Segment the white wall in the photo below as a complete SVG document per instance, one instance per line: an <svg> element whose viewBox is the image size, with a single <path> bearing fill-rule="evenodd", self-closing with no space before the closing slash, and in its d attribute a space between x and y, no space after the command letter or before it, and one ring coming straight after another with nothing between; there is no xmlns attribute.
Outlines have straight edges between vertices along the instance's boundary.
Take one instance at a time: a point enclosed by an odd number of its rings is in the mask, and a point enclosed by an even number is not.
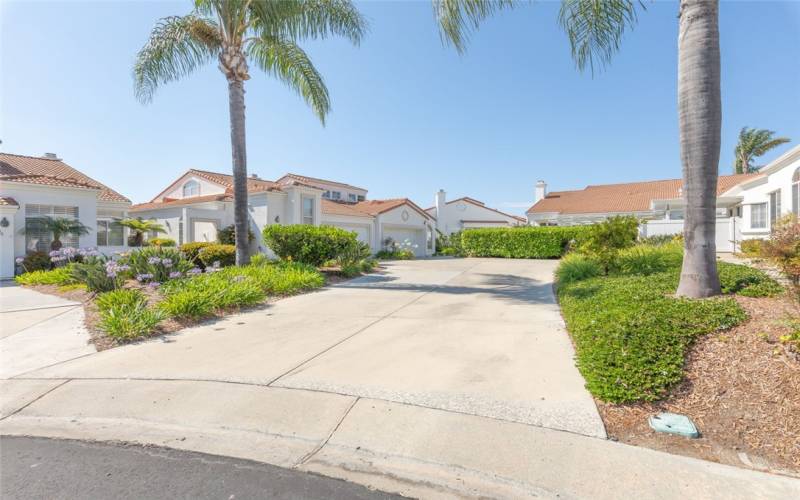
<svg viewBox="0 0 800 500"><path fill-rule="evenodd" d="M374 237L375 231L375 219L371 217L359 217L342 215L328 214L322 214L322 224L338 227L348 231L352 231L356 232L359 240L369 245L373 253L380 250Z"/></svg>
<svg viewBox="0 0 800 500"><path fill-rule="evenodd" d="M406 237L412 236L408 231L415 231L412 238L417 246L415 253L419 256L430 255L433 251L427 248L427 240L428 226L433 224L432 220L422 215L416 210L410 206L406 205L402 205L389 211L380 214L377 219L378 229L378 247L382 247L384 241L387 237L391 237L400 244ZM404 219L403 213L407 214L407 218Z"/></svg>
<svg viewBox="0 0 800 500"><path fill-rule="evenodd" d="M201 196L217 194L222 194L225 192L225 188L200 177L188 173L175 183L159 196L159 201L165 198L183 199L183 186L192 179L200 184L200 192L198 196Z"/></svg>
<svg viewBox="0 0 800 500"><path fill-rule="evenodd" d="M769 194L774 191L781 191L781 206L780 215L784 216L792 212L792 195L791 188L793 175L796 169L800 167L800 159L799 159L778 170L767 175L766 179L756 181L753 186L741 191L743 209L742 218L742 236L747 239L752 238L768 238L770 231L769 208ZM767 227L761 229L752 227L751 216L751 204L767 203Z"/></svg>
<svg viewBox="0 0 800 500"><path fill-rule="evenodd" d="M437 219L437 228L443 233L448 235L459 231L467 227L501 227L518 225L521 222L512 217L501 214L486 207L479 206L475 204L463 200L444 204L442 209L439 214L435 208L427 210L428 213ZM502 224L489 224L461 223L464 221L495 221L502 222Z"/></svg>

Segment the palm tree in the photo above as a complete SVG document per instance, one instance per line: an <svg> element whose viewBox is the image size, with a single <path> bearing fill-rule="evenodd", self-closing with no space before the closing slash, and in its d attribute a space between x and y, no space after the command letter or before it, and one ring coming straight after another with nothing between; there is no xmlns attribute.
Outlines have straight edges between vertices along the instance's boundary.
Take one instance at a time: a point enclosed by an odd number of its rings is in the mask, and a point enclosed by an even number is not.
<svg viewBox="0 0 800 500"><path fill-rule="evenodd" d="M765 129L758 129L743 127L740 132L738 141L735 151L735 158L734 171L736 174L751 173L755 172L760 168L753 164L754 158L764 155L770 150L782 144L790 142L790 138L784 137L773 138L776 132Z"/></svg>
<svg viewBox="0 0 800 500"><path fill-rule="evenodd" d="M687 203L684 224L684 258L677 295L691 297L704 297L720 294L720 287L716 266L715 227L715 207L721 136L721 108L718 0L680 0L678 48L678 107L684 194ZM573 58L579 70L607 65L620 46L624 33L636 25L639 9L645 9L644 3L636 0L562 0L558 21L569 37ZM443 40L463 53L471 31L477 28L481 21L502 9L515 6L511 0L433 0Z"/></svg>
<svg viewBox="0 0 800 500"><path fill-rule="evenodd" d="M165 227L153 220L144 220L140 218L128 218L120 221L119 224L124 227L128 227L133 233L133 246L142 246L145 233L151 232L156 233L166 233Z"/></svg>
<svg viewBox="0 0 800 500"><path fill-rule="evenodd" d="M367 30L367 23L350 0L196 0L194 11L187 15L162 18L152 31L148 41L138 54L134 69L135 94L142 103L150 102L158 86L184 77L201 65L215 61L227 80L228 90L234 187L234 213L236 249L236 264L248 264L248 228L244 82L250 78L249 62L293 88L310 106L323 124L331 106L328 91L321 76L297 42L306 39L326 38L331 35L344 36L357 45Z"/></svg>
<svg viewBox="0 0 800 500"><path fill-rule="evenodd" d="M59 250L63 246L60 240L62 235L67 235L80 236L88 234L91 229L76 219L67 218L44 216L39 217L27 219L23 232L32 231L38 232L43 231L52 233L52 240L50 245L51 251Z"/></svg>

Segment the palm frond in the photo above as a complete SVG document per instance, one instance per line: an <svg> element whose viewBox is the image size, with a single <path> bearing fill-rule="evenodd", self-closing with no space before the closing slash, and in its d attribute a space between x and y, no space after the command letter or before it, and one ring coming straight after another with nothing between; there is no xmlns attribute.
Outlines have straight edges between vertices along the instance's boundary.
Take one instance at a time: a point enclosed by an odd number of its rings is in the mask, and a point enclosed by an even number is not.
<svg viewBox="0 0 800 500"><path fill-rule="evenodd" d="M463 53L471 35L479 26L481 22L502 9L515 7L513 0L433 0L434 11L440 28L440 36L443 42L452 45L459 53Z"/></svg>
<svg viewBox="0 0 800 500"><path fill-rule="evenodd" d="M583 71L588 66L594 75L596 66L605 67L618 50L626 30L634 27L638 19L637 8L646 8L642 1L628 0L562 0L558 21L570 40L572 56L579 70Z"/></svg>
<svg viewBox="0 0 800 500"><path fill-rule="evenodd" d="M178 79L189 74L201 65L211 61L219 53L220 41L218 27L214 21L191 14L186 16L174 16L161 19L153 29L147 42L137 55L133 71L135 95L140 102L145 103L150 102L158 86Z"/></svg>
<svg viewBox="0 0 800 500"><path fill-rule="evenodd" d="M330 100L327 88L322 77L316 69L306 53L298 45L288 38L265 35L259 38L251 39L246 48L246 53L263 71L276 77L292 88L306 101L323 124L330 109Z"/></svg>
<svg viewBox="0 0 800 500"><path fill-rule="evenodd" d="M739 134L738 142L735 148L735 163L734 168L737 173L744 173L757 171L759 168L753 165L754 158L761 156L778 146L790 142L790 139L786 137L773 137L777 132L766 129L760 129L743 127Z"/></svg>
<svg viewBox="0 0 800 500"><path fill-rule="evenodd" d="M295 0L291 1L253 0L250 4L252 28L260 34L286 39L296 40L326 38L330 36L342 36L358 46L368 30L368 22L350 0Z"/></svg>

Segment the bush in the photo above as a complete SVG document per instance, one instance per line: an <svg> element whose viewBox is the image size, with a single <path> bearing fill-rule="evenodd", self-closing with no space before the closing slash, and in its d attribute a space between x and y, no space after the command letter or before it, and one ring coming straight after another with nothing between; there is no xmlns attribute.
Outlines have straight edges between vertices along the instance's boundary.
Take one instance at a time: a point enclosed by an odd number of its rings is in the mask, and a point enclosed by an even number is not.
<svg viewBox="0 0 800 500"><path fill-rule="evenodd" d="M584 255L572 253L564 257L561 261L555 273L558 284L562 285L595 277L602 274L603 270L598 262Z"/></svg>
<svg viewBox="0 0 800 500"><path fill-rule="evenodd" d="M221 244L235 245L235 225L232 224L224 228L218 230L217 235L218 242ZM252 243L255 237L251 230L248 227L248 242Z"/></svg>
<svg viewBox="0 0 800 500"><path fill-rule="evenodd" d="M643 276L598 277L559 286L558 293L564 317L576 347L578 367L586 380L589 391L599 399L616 403L657 400L665 396L670 388L682 380L685 356L694 339L702 335L734 326L746 318L745 313L732 298L694 300L670 297L677 287L678 273L669 272Z"/></svg>
<svg viewBox="0 0 800 500"><path fill-rule="evenodd" d="M658 246L666 245L672 243L674 243L681 239L681 235L671 234L662 234L660 235L655 235L644 237L639 238L638 242L643 245Z"/></svg>
<svg viewBox="0 0 800 500"><path fill-rule="evenodd" d="M224 269L216 274L232 280L240 276L244 276L256 283L265 293L270 294L286 295L309 289L318 288L324 284L324 278L318 270L310 265L293 262L283 262L275 264L242 266Z"/></svg>
<svg viewBox="0 0 800 500"><path fill-rule="evenodd" d="M437 231L436 246L436 252L438 255L449 256L463 256L464 254L461 239L462 232L461 231L447 235Z"/></svg>
<svg viewBox="0 0 800 500"><path fill-rule="evenodd" d="M782 292L781 286L762 271L748 266L723 262L718 262L717 265L722 292L727 294L734 293L745 296L756 297L773 296Z"/></svg>
<svg viewBox="0 0 800 500"><path fill-rule="evenodd" d="M382 260L411 260L415 258L414 252L409 249L398 249L396 250L381 250L376 253L376 258Z"/></svg>
<svg viewBox="0 0 800 500"><path fill-rule="evenodd" d="M124 281L127 269L124 268L120 269L116 262L103 256L98 256L94 257L86 257L82 263L73 263L70 267L71 272L74 282L85 284L88 290L96 293L107 292L116 289Z"/></svg>
<svg viewBox="0 0 800 500"><path fill-rule="evenodd" d="M35 251L27 254L23 258L21 264L22 267L25 272L30 272L48 270L51 268L51 261L49 255L44 252Z"/></svg>
<svg viewBox="0 0 800 500"><path fill-rule="evenodd" d="M163 246L148 246L131 252L122 256L119 261L126 271L125 277L132 277L141 282L147 282L162 283L166 281L184 276L194 265L186 257L182 252L175 248Z"/></svg>
<svg viewBox="0 0 800 500"><path fill-rule="evenodd" d="M762 254L774 262L789 281L793 290L795 298L800 301L800 222L796 215L789 215L778 221L774 226L769 240L764 242L762 249Z"/></svg>
<svg viewBox="0 0 800 500"><path fill-rule="evenodd" d="M235 265L236 261L236 249L234 245L222 244L213 244L200 249L198 256L201 261L202 261L206 268L211 266L220 267Z"/></svg>
<svg viewBox="0 0 800 500"><path fill-rule="evenodd" d="M147 299L141 291L130 289L121 289L101 294L97 297L96 301L100 314L99 328L112 338L129 339L150 335L160 322L164 319L164 315L160 310L147 308Z"/></svg>
<svg viewBox="0 0 800 500"><path fill-rule="evenodd" d="M565 254L569 246L574 243L580 243L588 231L588 226L552 227L525 226L509 228L490 228L468 229L461 233L461 242L464 254L473 257L535 258L558 258Z"/></svg>
<svg viewBox="0 0 800 500"><path fill-rule="evenodd" d="M16 276L15 280L18 284L25 285L57 285L62 286L76 283L75 279L72 274L71 265L69 266L61 267L48 271L44 270L40 270L29 272Z"/></svg>
<svg viewBox="0 0 800 500"><path fill-rule="evenodd" d="M196 266L201 268L201 269L205 267L198 255L201 249L215 244L216 243L202 242L192 242L190 243L186 243L180 246L180 251Z"/></svg>
<svg viewBox="0 0 800 500"><path fill-rule="evenodd" d="M267 226L263 231L263 237L265 242L280 259L289 260L319 266L351 251L358 241L355 233L331 226L293 225L276 225Z"/></svg>
<svg viewBox="0 0 800 500"><path fill-rule="evenodd" d="M168 238L152 238L145 242L146 246L163 247L175 247L176 245L175 240Z"/></svg>
<svg viewBox="0 0 800 500"><path fill-rule="evenodd" d="M628 275L648 275L681 268L683 256L683 248L678 244L672 243L659 246L645 245L639 245L619 251L614 265L619 274Z"/></svg>
<svg viewBox="0 0 800 500"><path fill-rule="evenodd" d="M752 257L757 257L761 256L762 252L762 247L765 240L761 239L749 239L741 241L740 245L741 253L747 256Z"/></svg>
<svg viewBox="0 0 800 500"><path fill-rule="evenodd" d="M173 317L197 319L211 315L217 310L245 307L254 305L264 300L266 295L257 282L242 275L235 276L219 271L167 283L162 289L165 297L160 304L161 310Z"/></svg>
<svg viewBox="0 0 800 500"><path fill-rule="evenodd" d="M266 265L270 263L270 259L268 258L266 254L258 253L251 256L250 263L251 265L258 266Z"/></svg>
<svg viewBox="0 0 800 500"><path fill-rule="evenodd" d="M590 226L584 240L580 246L580 250L597 260L607 274L615 263L620 250L631 247L635 244L638 234L638 220L632 216L613 216L602 222Z"/></svg>

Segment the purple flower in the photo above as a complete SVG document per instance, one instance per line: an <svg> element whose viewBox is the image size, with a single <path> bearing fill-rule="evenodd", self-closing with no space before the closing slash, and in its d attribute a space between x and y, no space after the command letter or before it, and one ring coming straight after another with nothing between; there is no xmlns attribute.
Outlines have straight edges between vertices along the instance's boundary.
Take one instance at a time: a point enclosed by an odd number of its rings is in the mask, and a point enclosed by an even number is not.
<svg viewBox="0 0 800 500"><path fill-rule="evenodd" d="M156 288L160 286L160 283L158 282L152 281L154 282L150 282L146 285L150 288Z"/></svg>
<svg viewBox="0 0 800 500"><path fill-rule="evenodd" d="M50 252L49 255L52 258L59 257L61 254L62 253L58 250L54 250Z"/></svg>
<svg viewBox="0 0 800 500"><path fill-rule="evenodd" d="M107 270L106 274L108 278L116 278L117 276L117 275L116 271L112 270Z"/></svg>
<svg viewBox="0 0 800 500"><path fill-rule="evenodd" d="M171 259L167 258L165 258L161 260L161 262L164 266L168 268L173 266L172 265L173 263Z"/></svg>
<svg viewBox="0 0 800 500"><path fill-rule="evenodd" d="M161 263L161 259L158 257L150 257L148 260L148 264L153 265Z"/></svg>
<svg viewBox="0 0 800 500"><path fill-rule="evenodd" d="M187 275L198 275L202 273L203 272L200 268L196 267L187 271Z"/></svg>
<svg viewBox="0 0 800 500"><path fill-rule="evenodd" d="M153 275L149 273L141 273L136 276L136 279L141 282L152 279Z"/></svg>
<svg viewBox="0 0 800 500"><path fill-rule="evenodd" d="M172 279L176 279L182 277L182 273L179 271L174 271L169 274L169 278Z"/></svg>
<svg viewBox="0 0 800 500"><path fill-rule="evenodd" d="M128 265L118 265L117 268L118 271L122 272L130 270L130 266Z"/></svg>

